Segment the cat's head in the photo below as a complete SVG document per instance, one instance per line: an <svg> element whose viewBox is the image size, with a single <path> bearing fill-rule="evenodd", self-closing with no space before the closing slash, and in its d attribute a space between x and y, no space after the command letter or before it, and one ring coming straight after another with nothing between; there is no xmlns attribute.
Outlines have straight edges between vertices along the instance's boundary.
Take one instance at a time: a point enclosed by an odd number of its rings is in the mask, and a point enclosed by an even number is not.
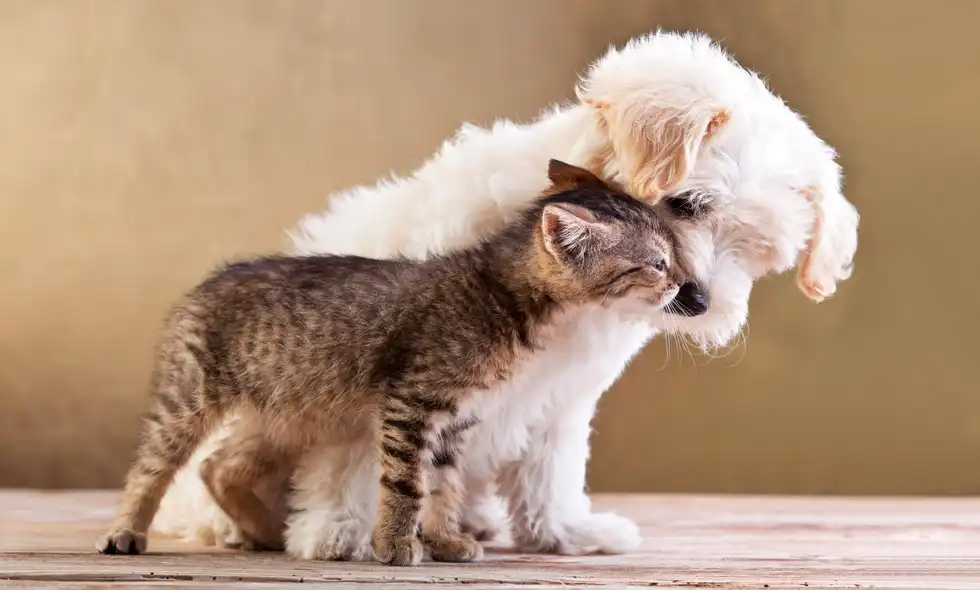
<svg viewBox="0 0 980 590"><path fill-rule="evenodd" d="M554 159L549 162L548 176L552 184L539 201L539 231L535 232L543 276L551 292L559 299L571 301L594 301L608 304L623 298L634 298L659 309L669 305L685 282L685 277L675 257L674 238L669 228L658 216L654 207L630 196L584 169Z"/></svg>

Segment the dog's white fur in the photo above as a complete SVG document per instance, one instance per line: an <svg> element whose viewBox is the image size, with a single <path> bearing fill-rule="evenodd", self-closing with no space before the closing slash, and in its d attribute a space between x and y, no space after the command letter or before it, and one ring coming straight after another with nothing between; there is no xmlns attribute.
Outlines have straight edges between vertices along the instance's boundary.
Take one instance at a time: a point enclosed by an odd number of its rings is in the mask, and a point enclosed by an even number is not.
<svg viewBox="0 0 980 590"><path fill-rule="evenodd" d="M584 488L590 429L598 399L649 340L662 331L683 334L705 349L727 344L746 322L750 288L757 277L798 266L798 285L814 300L829 296L849 274L857 243L858 212L842 195L835 153L754 74L742 68L703 35L655 33L608 52L591 67L577 90L581 103L547 112L529 126L501 120L488 130L466 125L414 174L333 196L326 213L305 217L292 235L297 252L419 257L471 244L506 223L547 185L546 168L551 157L599 170L645 199L686 192L708 204L712 212L679 225L679 252L695 279L710 289L710 310L692 318L600 307L569 320L555 343L493 392L463 463L467 482L466 521L471 528L501 531L509 526L518 549L572 554L627 551L641 543L636 525L619 515L593 512ZM295 474L286 550L303 558L370 558L369 536L377 501L377 470L368 433L358 444L312 451ZM168 493L154 526L158 531L220 542L235 542L237 532L206 493L197 473L200 461L219 445L227 424L199 450Z"/></svg>

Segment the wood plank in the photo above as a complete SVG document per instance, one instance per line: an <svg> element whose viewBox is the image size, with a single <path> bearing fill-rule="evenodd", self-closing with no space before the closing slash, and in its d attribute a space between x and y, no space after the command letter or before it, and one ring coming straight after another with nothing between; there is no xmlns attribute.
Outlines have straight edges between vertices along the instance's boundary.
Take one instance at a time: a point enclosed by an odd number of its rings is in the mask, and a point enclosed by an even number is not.
<svg viewBox="0 0 980 590"><path fill-rule="evenodd" d="M151 554L142 556L98 556L91 546L112 516L117 492L40 492L0 491L0 586L7 588L95 588L110 582L121 588L200 588L219 589L261 584L264 589L293 587L298 583L325 583L355 587L384 584L419 586L465 585L469 588L626 587L691 588L903 588L925 590L980 588L980 499L923 499L678 496L596 496L596 506L629 515L640 524L646 540L642 548L631 555L571 557L524 555L493 548L483 563L466 565L425 563L416 568L390 568L374 564L332 563L292 560L281 554L252 554L202 547L161 537L151 538Z"/></svg>

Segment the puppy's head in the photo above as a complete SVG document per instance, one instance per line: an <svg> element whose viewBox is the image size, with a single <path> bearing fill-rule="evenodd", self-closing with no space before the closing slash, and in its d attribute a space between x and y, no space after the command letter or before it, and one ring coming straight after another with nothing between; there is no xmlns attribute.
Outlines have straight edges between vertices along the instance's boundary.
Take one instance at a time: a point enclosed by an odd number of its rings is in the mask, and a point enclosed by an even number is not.
<svg viewBox="0 0 980 590"><path fill-rule="evenodd" d="M538 242L539 268L552 293L561 300L610 304L623 299L630 299L652 309L661 309L672 301L685 280L675 255L672 236L653 208L606 183L588 171L557 160L550 160L548 172L551 185L539 201L539 207L532 212L540 229L535 232Z"/></svg>
<svg viewBox="0 0 980 590"><path fill-rule="evenodd" d="M816 302L835 293L837 282L849 277L857 244L858 213L842 194L840 172L834 150L825 143L753 73L744 69L704 35L657 33L633 40L623 49L612 49L592 66L576 91L581 101L594 111L599 133L599 144L593 147L590 167L623 184L637 197L656 203L671 224L677 240L679 256L690 277L671 309L677 313L664 324L687 334L704 347L725 345L741 328L747 317L750 288L756 278L797 266L799 287ZM707 309L702 315L687 313L704 305Z"/></svg>

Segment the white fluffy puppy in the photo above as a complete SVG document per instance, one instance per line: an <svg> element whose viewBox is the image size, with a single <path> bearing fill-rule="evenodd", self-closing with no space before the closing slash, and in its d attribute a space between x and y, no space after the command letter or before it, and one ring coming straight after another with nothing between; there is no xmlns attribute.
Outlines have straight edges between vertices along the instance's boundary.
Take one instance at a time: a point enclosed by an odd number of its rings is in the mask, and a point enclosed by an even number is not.
<svg viewBox="0 0 980 590"><path fill-rule="evenodd" d="M639 198L664 199L677 230L680 255L694 277L679 297L688 314L644 315L614 307L598 308L566 324L554 344L494 392L491 417L476 427L463 464L468 492L464 520L469 530L495 532L508 528L519 550L570 553L629 551L641 542L636 525L619 515L593 512L585 489L590 427L598 399L649 340L662 331L683 334L704 348L726 345L746 322L750 290L757 277L798 267L798 286L815 301L833 294L838 281L848 278L857 244L858 213L841 193L841 178L834 152L753 73L744 69L703 35L658 33L639 38L595 61L576 91L581 103L547 112L529 126L501 120L488 130L466 125L414 174L333 196L326 212L304 218L293 235L296 252L418 257L471 244L503 225L546 186L549 157L583 165L620 182ZM302 461L293 478L285 542L289 553L303 558L370 558L370 531L377 503L377 469L368 432L361 443L317 449ZM154 527L159 531L231 544L238 540L236 530L210 499L198 476L199 463L234 429L228 422L199 451L167 495ZM290 486L285 474L265 484L264 496L281 506Z"/></svg>

